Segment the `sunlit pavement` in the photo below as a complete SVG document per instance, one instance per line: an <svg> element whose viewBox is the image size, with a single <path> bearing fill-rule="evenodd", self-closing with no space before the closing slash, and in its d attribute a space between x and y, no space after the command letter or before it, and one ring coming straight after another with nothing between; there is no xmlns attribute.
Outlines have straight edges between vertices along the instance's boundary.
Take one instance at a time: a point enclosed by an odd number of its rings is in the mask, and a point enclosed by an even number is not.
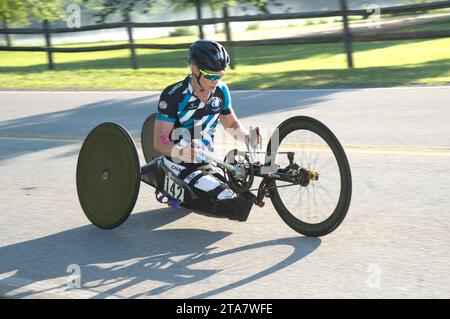
<svg viewBox="0 0 450 319"><path fill-rule="evenodd" d="M449 298L450 274L450 236L450 173L450 108L450 87L402 88L337 90L241 91L232 93L235 111L245 125L259 125L266 136L281 122L291 116L304 115L315 117L330 127L347 151L353 175L353 198L347 217L337 230L323 238L306 238L293 231L279 218L269 200L264 208L254 207L248 221L244 223L210 218L163 206L156 201L152 187L142 184L138 200L130 218L118 228L108 231L98 229L89 223L79 205L75 183L75 171L78 152L85 135L98 123L112 121L122 124L134 137L143 163L140 141L140 129L145 117L156 111L159 92L0 92L0 259L0 294L6 297L23 298L330 298L382 297L387 298ZM216 137L223 139L219 131Z"/></svg>

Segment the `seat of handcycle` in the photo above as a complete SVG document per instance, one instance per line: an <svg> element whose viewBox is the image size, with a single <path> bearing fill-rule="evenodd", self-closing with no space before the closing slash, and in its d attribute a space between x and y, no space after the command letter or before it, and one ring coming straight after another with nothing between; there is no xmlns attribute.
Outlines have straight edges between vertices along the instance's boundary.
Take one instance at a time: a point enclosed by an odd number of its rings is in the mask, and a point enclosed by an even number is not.
<svg viewBox="0 0 450 319"><path fill-rule="evenodd" d="M190 186L190 185L171 172L165 164L163 160L163 156L159 156L141 168L141 180L149 185L155 187L156 193L160 193L167 197L169 201L176 200L179 206L196 213L212 217L227 218L231 220L246 221L253 205L254 201L254 195L250 193L237 194L236 198L232 198L220 200L214 199L208 196L205 192Z"/></svg>

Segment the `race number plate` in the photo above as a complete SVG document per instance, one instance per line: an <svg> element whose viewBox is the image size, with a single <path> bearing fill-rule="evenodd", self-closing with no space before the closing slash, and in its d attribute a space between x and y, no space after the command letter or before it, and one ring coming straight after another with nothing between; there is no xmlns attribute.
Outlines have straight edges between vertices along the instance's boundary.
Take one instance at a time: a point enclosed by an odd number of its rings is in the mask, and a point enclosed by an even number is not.
<svg viewBox="0 0 450 319"><path fill-rule="evenodd" d="M164 190L174 198L181 201L182 202L184 202L184 189L177 184L173 181L167 176L165 176L164 186Z"/></svg>

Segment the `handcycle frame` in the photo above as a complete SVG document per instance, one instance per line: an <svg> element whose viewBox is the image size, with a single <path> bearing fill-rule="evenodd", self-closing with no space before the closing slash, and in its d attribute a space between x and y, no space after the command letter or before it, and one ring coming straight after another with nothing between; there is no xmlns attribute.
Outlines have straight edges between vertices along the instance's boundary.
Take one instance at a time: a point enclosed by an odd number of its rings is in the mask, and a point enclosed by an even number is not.
<svg viewBox="0 0 450 319"><path fill-rule="evenodd" d="M248 154L249 165L251 165L251 169L243 170L241 166L228 163L220 159L209 152L200 148L198 150L199 154L203 156L210 161L214 162L217 166L223 169L230 179L234 174L234 178L240 179L244 178L250 174L252 175L252 183L248 185L242 190L232 184L230 185L236 192L244 192L249 190L253 185L253 177L259 177L263 178L259 185L255 199L253 203L260 207L264 206L263 197L270 197L270 190L272 187L268 186L269 183L277 180L292 183L292 185L298 185L307 186L307 183L302 183L297 173L301 171L302 167L297 167L297 170L293 170L296 174L288 173L289 167L281 169L285 171L277 171L281 168L278 165L274 164L272 160L266 157L264 165L256 160L256 154L263 154L267 155L267 152L257 152L248 139L246 139L245 144L247 149L247 153L235 149L229 152L224 160L233 152L237 154ZM294 152L277 152L277 154L287 154L291 167L293 164ZM307 172L310 179L318 180L319 176L313 172ZM290 185L284 185L283 187L292 186Z"/></svg>
<svg viewBox="0 0 450 319"><path fill-rule="evenodd" d="M141 167L134 142L126 129L117 124L109 122L100 124L89 133L82 145L77 164L77 190L80 203L86 215L91 222L100 228L109 229L119 226L129 217L137 199L141 180L170 198L170 194L161 189L161 180L166 176L184 189L192 198L201 200L190 186L174 174L166 166L162 174L152 174L150 168L152 163L157 163L162 157L153 147L153 138L155 114L151 114L144 123L141 132L141 144L147 164ZM264 197L269 197L281 218L294 230L304 235L315 237L326 235L338 227L343 220L350 206L352 185L350 167L343 148L332 132L322 123L312 118L301 116L286 119L277 127L280 131L277 144L290 133L299 130L311 131L321 137L331 149L338 166L340 181L339 198L329 217L318 223L308 223L293 215L281 198L278 188L298 185L306 188L312 181L319 181L319 174L315 169L309 170L294 162L295 152L277 152L279 144L272 152L273 135L269 141L266 152L257 152L247 139L245 144L248 151L231 150L223 160L205 150L199 149L199 153L211 164L222 169L229 185L234 191L247 198L245 203L249 213L252 203L260 207L264 206ZM283 168L274 162L276 154L286 154L290 164ZM257 189L257 195L251 193L255 176L263 178ZM256 154L265 154L264 164L256 160ZM276 181L288 182L288 185L277 185ZM244 221L247 217L234 219ZM202 214L203 212L193 209L191 210ZM157 175L158 182L154 182ZM214 201L208 203L215 205Z"/></svg>

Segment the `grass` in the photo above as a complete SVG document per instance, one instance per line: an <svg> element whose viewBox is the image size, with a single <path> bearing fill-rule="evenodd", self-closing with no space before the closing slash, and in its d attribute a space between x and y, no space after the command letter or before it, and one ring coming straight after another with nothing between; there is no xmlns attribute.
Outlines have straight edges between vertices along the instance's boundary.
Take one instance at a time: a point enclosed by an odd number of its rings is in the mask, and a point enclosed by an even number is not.
<svg viewBox="0 0 450 319"><path fill-rule="evenodd" d="M342 44L291 45L251 47L235 47L234 52L237 69L228 71L225 80L232 89L289 89L311 87L363 87L409 85L438 85L450 83L450 38L421 41L394 41L363 43L354 43L354 69L347 69ZM54 55L56 71L47 71L46 54L37 52L8 52L0 51L0 89L38 89L127 90L160 90L184 77L189 71L186 61L187 50L159 50L137 49L140 70L131 70L128 50L109 51L89 53L58 53ZM138 41L148 43L174 43L174 38ZM178 37L176 42L192 42L196 37Z"/></svg>
<svg viewBox="0 0 450 319"><path fill-rule="evenodd" d="M431 22L426 22L415 25L397 27L392 29L384 30L383 31L383 27L379 29L363 30L363 32L375 33L380 32L394 33L403 32L421 32L450 30L450 16L446 19L441 21ZM383 22L381 19L381 25L383 26Z"/></svg>
<svg viewBox="0 0 450 319"><path fill-rule="evenodd" d="M437 22L429 22L418 25L413 26L406 28L405 33L406 31L410 32L425 31L430 31L449 30L450 28L450 17L446 20L445 20Z"/></svg>

